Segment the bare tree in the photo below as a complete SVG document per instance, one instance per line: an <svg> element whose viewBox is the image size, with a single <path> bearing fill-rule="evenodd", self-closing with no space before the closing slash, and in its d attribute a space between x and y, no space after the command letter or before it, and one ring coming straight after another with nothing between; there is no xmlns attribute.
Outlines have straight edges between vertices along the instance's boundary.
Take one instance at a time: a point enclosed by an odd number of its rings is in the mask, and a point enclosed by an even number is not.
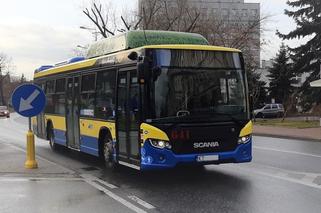
<svg viewBox="0 0 321 213"><path fill-rule="evenodd" d="M2 105L6 105L6 103L4 97L4 84L5 80L9 77L9 71L10 59L5 54L1 53L0 54L0 104Z"/></svg>
<svg viewBox="0 0 321 213"><path fill-rule="evenodd" d="M107 37L115 35L117 31L122 32L139 29L150 30L167 30L189 32L194 32L200 18L200 13L198 9L192 8L186 0L177 0L170 2L166 0L146 0L135 13L129 17L123 16L116 17L116 13L110 2L105 7L98 1L92 1L91 5L83 10L83 13L88 17L102 37L108 38Z"/></svg>
<svg viewBox="0 0 321 213"><path fill-rule="evenodd" d="M139 25L141 29L152 30L165 30L189 32L193 32L195 29L200 18L200 11L196 8L191 7L187 0L177 0L173 1L161 0L145 0L144 4L140 5L138 13L139 20L142 20L142 24Z"/></svg>
<svg viewBox="0 0 321 213"><path fill-rule="evenodd" d="M116 31L122 32L139 29L148 30L157 30L191 32L199 33L206 37L211 45L215 45L236 48L242 50L245 60L247 70L249 73L249 79L250 91L256 102L264 92L264 82L260 81L260 74L255 72L259 67L259 57L252 52L257 49L258 55L262 44L259 36L265 31L264 26L266 22L271 17L267 15L262 17L258 14L253 16L251 20L245 19L240 14L236 14L230 19L219 14L209 14L207 15L201 14L200 9L195 7L187 0L144 0L136 13L119 17L122 22L117 22L113 17L102 19L102 9L101 4L94 3L91 9L86 8L84 12L96 26L103 37L108 37L108 35L114 35ZM108 25L106 20L114 19L113 30L104 30ZM106 14L116 14L109 11L103 13ZM105 32L110 32L107 36ZM115 23L119 23L117 27Z"/></svg>
<svg viewBox="0 0 321 213"><path fill-rule="evenodd" d="M83 12L91 21L94 24L98 31L102 36L103 37L107 38L107 37L115 35L116 29L117 31L116 23L116 19L115 10L110 1L107 5L103 7L103 5L98 1L92 1L91 5L83 10Z"/></svg>

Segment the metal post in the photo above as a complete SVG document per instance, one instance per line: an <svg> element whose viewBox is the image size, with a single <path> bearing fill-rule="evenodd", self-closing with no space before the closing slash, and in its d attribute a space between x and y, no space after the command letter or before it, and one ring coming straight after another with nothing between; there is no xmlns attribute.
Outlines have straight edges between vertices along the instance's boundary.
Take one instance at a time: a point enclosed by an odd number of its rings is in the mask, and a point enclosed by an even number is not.
<svg viewBox="0 0 321 213"><path fill-rule="evenodd" d="M29 129L26 136L27 140L27 153L26 159L27 157L25 164L25 168L30 169L34 169L38 168L38 165L35 158L35 145L34 134L32 130L31 129L31 119L29 116L28 121L29 125Z"/></svg>
<svg viewBox="0 0 321 213"><path fill-rule="evenodd" d="M32 131L31 126L31 118L29 116L28 121L29 127L29 131Z"/></svg>

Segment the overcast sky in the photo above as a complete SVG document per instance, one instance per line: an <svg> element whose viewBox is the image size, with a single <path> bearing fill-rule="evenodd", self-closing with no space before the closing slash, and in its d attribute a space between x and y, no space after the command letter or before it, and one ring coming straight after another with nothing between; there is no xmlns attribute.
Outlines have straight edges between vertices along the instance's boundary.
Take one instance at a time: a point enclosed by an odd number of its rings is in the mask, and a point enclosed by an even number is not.
<svg viewBox="0 0 321 213"><path fill-rule="evenodd" d="M77 48L77 45L85 45L93 41L93 37L89 31L78 28L81 26L90 26L90 23L82 12L82 8L87 4L87 0L30 0L26 1L20 0L0 0L1 11L0 14L0 53L4 53L11 58L15 66L14 74L17 75L25 74L28 79L32 79L33 72L38 66L49 64L53 64L63 60L69 58L73 55L73 49ZM264 39L268 42L262 49L261 59L268 59L275 56L281 41L275 35L276 28L283 32L288 32L295 27L294 22L282 13L286 7L285 0L244 0L247 2L261 2L261 13L264 15L273 15L264 27L268 30L264 35ZM137 5L136 0L119 0L113 2L120 12L129 10L132 11ZM296 45L296 41L286 43L292 45Z"/></svg>

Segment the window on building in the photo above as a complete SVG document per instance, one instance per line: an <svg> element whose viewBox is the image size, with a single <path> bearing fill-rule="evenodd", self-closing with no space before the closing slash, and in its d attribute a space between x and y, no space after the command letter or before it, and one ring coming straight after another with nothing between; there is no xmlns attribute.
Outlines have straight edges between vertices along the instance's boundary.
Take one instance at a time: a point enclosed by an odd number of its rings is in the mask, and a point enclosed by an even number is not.
<svg viewBox="0 0 321 213"><path fill-rule="evenodd" d="M243 17L247 17L248 15L248 10L246 9L242 9L242 15Z"/></svg>
<svg viewBox="0 0 321 213"><path fill-rule="evenodd" d="M251 12L251 16L253 17L257 17L258 13L258 10L256 9L252 9Z"/></svg>
<svg viewBox="0 0 321 213"><path fill-rule="evenodd" d="M209 8L203 8L201 9L202 15L202 16L207 17L208 9Z"/></svg>
<svg viewBox="0 0 321 213"><path fill-rule="evenodd" d="M217 8L213 8L212 10L212 14L217 15L218 15L218 9Z"/></svg>
<svg viewBox="0 0 321 213"><path fill-rule="evenodd" d="M238 10L236 9L232 9L231 11L231 15L233 18L237 18L238 14Z"/></svg>
<svg viewBox="0 0 321 213"><path fill-rule="evenodd" d="M229 10L227 9L222 9L222 15L225 17L229 16Z"/></svg>

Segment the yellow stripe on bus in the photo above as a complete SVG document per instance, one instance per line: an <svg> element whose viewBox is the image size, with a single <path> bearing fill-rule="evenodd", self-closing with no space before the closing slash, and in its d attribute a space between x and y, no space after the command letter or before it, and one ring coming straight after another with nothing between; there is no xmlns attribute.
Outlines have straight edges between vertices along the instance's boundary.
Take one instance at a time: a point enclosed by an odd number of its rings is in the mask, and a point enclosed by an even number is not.
<svg viewBox="0 0 321 213"><path fill-rule="evenodd" d="M49 115L45 115L45 118L46 124L48 120L51 120L53 125L53 128L59 130L66 131L66 121L65 116Z"/></svg>
<svg viewBox="0 0 321 213"><path fill-rule="evenodd" d="M178 45L172 44L174 45L152 45L144 46L144 48L149 49L176 49L193 50L199 50L216 51L235 52L241 52L240 50L232 48L223 47L219 46L201 45Z"/></svg>
<svg viewBox="0 0 321 213"><path fill-rule="evenodd" d="M117 140L116 139L115 122L99 121L87 119L80 119L80 134L85 136L89 136L97 138L99 137L99 130L100 132L101 128L106 127L110 132L113 140Z"/></svg>
<svg viewBox="0 0 321 213"><path fill-rule="evenodd" d="M94 65L96 63L97 59L95 58L96 59L91 59L84 61L79 62L65 65L64 66L56 67L49 69L45 71L39 72L34 74L34 79L49 75L56 74L57 74L68 71L83 68L90 67Z"/></svg>

